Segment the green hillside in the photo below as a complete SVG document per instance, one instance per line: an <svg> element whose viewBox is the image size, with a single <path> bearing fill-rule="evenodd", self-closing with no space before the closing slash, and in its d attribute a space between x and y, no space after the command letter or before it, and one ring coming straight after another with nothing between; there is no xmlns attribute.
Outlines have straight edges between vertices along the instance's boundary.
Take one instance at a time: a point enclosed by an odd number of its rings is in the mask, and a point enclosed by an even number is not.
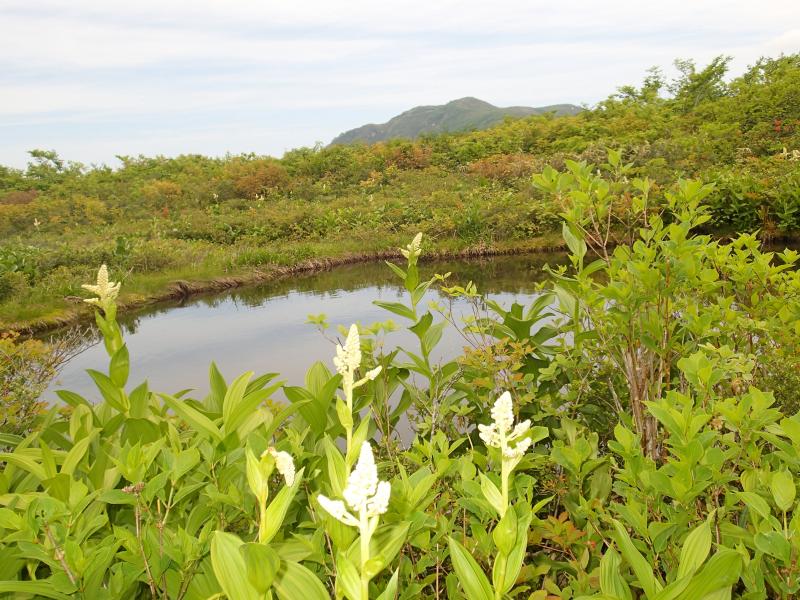
<svg viewBox="0 0 800 600"><path fill-rule="evenodd" d="M557 115L574 115L581 111L580 107L569 104L562 104L540 107L515 106L511 107L498 107L474 97L464 97L443 105L419 106L406 111L382 124L368 124L342 133L333 140L332 144L344 144L360 141L371 143L397 138L415 139L423 134L430 134L465 131L475 129L484 129L500 122L507 117L522 117L553 112Z"/></svg>

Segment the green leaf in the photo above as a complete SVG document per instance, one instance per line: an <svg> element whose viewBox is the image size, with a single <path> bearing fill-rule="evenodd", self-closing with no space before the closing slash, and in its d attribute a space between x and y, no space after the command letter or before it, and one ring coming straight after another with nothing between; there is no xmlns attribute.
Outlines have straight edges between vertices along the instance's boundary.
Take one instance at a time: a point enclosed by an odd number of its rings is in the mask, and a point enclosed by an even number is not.
<svg viewBox="0 0 800 600"><path fill-rule="evenodd" d="M796 489L793 477L788 471L779 471L772 474L771 491L776 504L781 512L787 512L793 505L796 495Z"/></svg>
<svg viewBox="0 0 800 600"><path fill-rule="evenodd" d="M759 495L753 492L736 492L736 494L748 508L755 512L768 521L771 517L771 511L767 502Z"/></svg>
<svg viewBox="0 0 800 600"><path fill-rule="evenodd" d="M235 430L235 426L231 425L229 427L228 423L232 422L232 415L236 408L243 400L248 383L254 374L252 371L248 371L236 378L227 390L223 400L222 415L225 426L225 431L228 433Z"/></svg>
<svg viewBox="0 0 800 600"><path fill-rule="evenodd" d="M129 395L130 407L130 413L132 417L140 418L142 419L147 416L147 405L150 398L150 394L147 382L146 381L135 388L134 388Z"/></svg>
<svg viewBox="0 0 800 600"><path fill-rule="evenodd" d="M398 582L399 574L399 570L395 570L391 578L384 591L380 594L376 600L394 600L397 594Z"/></svg>
<svg viewBox="0 0 800 600"><path fill-rule="evenodd" d="M44 468L30 456L14 453L0 453L0 461L4 461L30 473L42 481L48 478Z"/></svg>
<svg viewBox="0 0 800 600"><path fill-rule="evenodd" d="M111 380L118 388L123 389L128 381L130 366L129 353L127 347L123 344L114 354L111 358L109 370L109 375Z"/></svg>
<svg viewBox="0 0 800 600"><path fill-rule="evenodd" d="M571 253L580 259L582 259L586 255L587 247L585 242L580 235L581 234L575 232L572 227L567 222L563 222L562 227L562 234L567 245Z"/></svg>
<svg viewBox="0 0 800 600"><path fill-rule="evenodd" d="M266 521L267 527L261 533L261 539L262 543L268 543L278 532L282 526L286 515L293 499L302 480L304 468L296 473L294 481L292 485L282 487L268 506L266 512Z"/></svg>
<svg viewBox="0 0 800 600"><path fill-rule="evenodd" d="M491 586L487 578L476 561L462 545L452 537L448 537L450 556L452 564L468 600L493 600L494 596Z"/></svg>
<svg viewBox="0 0 800 600"><path fill-rule="evenodd" d="M283 391L289 401L296 406L299 413L317 435L321 435L326 430L327 424L327 407L323 412L318 404L314 395L304 388L297 386L284 386Z"/></svg>
<svg viewBox="0 0 800 600"><path fill-rule="evenodd" d="M791 545L781 532L772 531L765 533L759 533L754 536L754 543L757 549L764 553L781 560L788 565L791 558Z"/></svg>
<svg viewBox="0 0 800 600"><path fill-rule="evenodd" d="M502 515L506 508L503 503L502 496L496 485L483 473L479 473L481 489L485 498L495 509L499 515Z"/></svg>
<svg viewBox="0 0 800 600"><path fill-rule="evenodd" d="M517 539L517 518L516 511L513 509L507 510L495 527L492 533L492 537L496 547L502 555L509 555L516 543Z"/></svg>
<svg viewBox="0 0 800 600"><path fill-rule="evenodd" d="M0 510L0 528L18 530L22 528L23 524L22 518L10 509L3 507Z"/></svg>
<svg viewBox="0 0 800 600"><path fill-rule="evenodd" d="M613 548L609 547L603 556L600 562L600 589L604 595L620 600L633 600L629 586L620 573L621 558Z"/></svg>
<svg viewBox="0 0 800 600"><path fill-rule="evenodd" d="M216 442L218 443L222 441L223 437L219 430L210 419L183 401L165 394L158 394L163 400L175 413L198 431L204 432Z"/></svg>
<svg viewBox="0 0 800 600"><path fill-rule="evenodd" d="M337 574L336 581L336 586L341 589L345 597L355 600L361 600L360 580L360 576L355 565L345 554L341 552L337 554L336 563Z"/></svg>
<svg viewBox="0 0 800 600"><path fill-rule="evenodd" d="M98 430L96 430L91 433L74 444L67 454L61 467L60 472L65 474L72 475L78 465L85 455L88 448L94 439Z"/></svg>
<svg viewBox="0 0 800 600"><path fill-rule="evenodd" d="M271 586L275 576L280 568L280 558L277 553L273 549L266 545L255 543L246 543L240 547L247 573L249 583L261 594L265 594Z"/></svg>
<svg viewBox="0 0 800 600"><path fill-rule="evenodd" d="M23 594L48 598L55 600L70 600L73 596L60 593L52 589L52 585L46 580L38 581L0 581L0 593L6 593Z"/></svg>
<svg viewBox="0 0 800 600"><path fill-rule="evenodd" d="M134 495L123 491L119 489L114 489L112 490L108 490L104 492L98 497L98 501L110 504L128 504L132 505L136 503L136 500Z"/></svg>
<svg viewBox="0 0 800 600"><path fill-rule="evenodd" d="M410 320L415 321L417 320L413 310L400 303L396 302L373 301L373 304L379 307Z"/></svg>
<svg viewBox="0 0 800 600"><path fill-rule="evenodd" d="M493 578L504 583L499 588L500 593L507 593L512 589L519 575L527 551L528 539L528 529L534 513L526 506L521 509L510 508L507 512L505 518L512 514L516 515L516 531L508 536L514 538L514 545L507 554L498 557L493 574ZM521 510L522 514L517 514Z"/></svg>
<svg viewBox="0 0 800 600"><path fill-rule="evenodd" d="M283 385L284 381L279 381L266 388L258 389L246 394L238 404L232 409L224 423L226 434L237 430L241 438L244 434L244 430L241 426L271 395Z"/></svg>
<svg viewBox="0 0 800 600"><path fill-rule="evenodd" d="M224 378L215 363L213 361L210 366L209 373L211 408L213 408L214 412L221 413L222 409L223 400L227 392L227 385Z"/></svg>
<svg viewBox="0 0 800 600"><path fill-rule="evenodd" d="M619 546L621 553L634 572L639 583L648 599L652 600L663 588L662 584L657 580L653 573L653 569L648 562L639 552L634 545L630 537L622 524L618 520L613 520L613 524L616 531L616 540Z"/></svg>
<svg viewBox="0 0 800 600"><path fill-rule="evenodd" d="M678 598L682 600L695 600L702 599L714 592L734 585L739 579L742 567L742 556L738 552L725 548L720 548L708 561L701 571L695 575L684 591Z"/></svg>
<svg viewBox="0 0 800 600"><path fill-rule="evenodd" d="M94 381L105 401L119 412L124 413L128 411L127 399L124 394L106 374L88 368L87 372Z"/></svg>
<svg viewBox="0 0 800 600"><path fill-rule="evenodd" d="M250 582L248 578L245 559L240 551L243 542L235 535L221 531L216 531L213 536L211 544L211 558L213 570L218 582L229 600L260 600L260 595Z"/></svg>
<svg viewBox="0 0 800 600"><path fill-rule="evenodd" d="M406 272L402 268L395 264L388 261L384 261L386 265L390 267L390 268L400 279L405 280L406 276Z"/></svg>
<svg viewBox="0 0 800 600"><path fill-rule="evenodd" d="M409 522L394 523L396 524L385 525L378 528L370 541L370 555L373 557L379 557L383 564L382 568L389 564L399 552L406 540L410 526ZM360 564L361 551L359 541L356 539L347 551L348 558L357 564Z"/></svg>
<svg viewBox="0 0 800 600"><path fill-rule="evenodd" d="M261 467L261 462L255 456L251 449L249 447L245 449L246 467L246 478L251 491L257 498L265 487L265 482Z"/></svg>
<svg viewBox="0 0 800 600"><path fill-rule="evenodd" d="M347 481L348 473L344 458L336 446L328 437L324 437L323 443L326 456L326 460L328 479L331 485L331 489L335 497L341 497Z"/></svg>
<svg viewBox="0 0 800 600"><path fill-rule="evenodd" d="M273 583L274 588L280 600L330 600L328 593L321 582L309 569L295 562L283 561L280 569Z"/></svg>
<svg viewBox="0 0 800 600"><path fill-rule="evenodd" d="M90 402L78 394L67 390L57 390L55 395L58 395L60 399L74 408L80 405L88 407L92 406Z"/></svg>
<svg viewBox="0 0 800 600"><path fill-rule="evenodd" d="M711 548L712 538L711 530L709 522L705 521L688 535L681 550L679 566L677 577L682 578L698 570L707 558Z"/></svg>

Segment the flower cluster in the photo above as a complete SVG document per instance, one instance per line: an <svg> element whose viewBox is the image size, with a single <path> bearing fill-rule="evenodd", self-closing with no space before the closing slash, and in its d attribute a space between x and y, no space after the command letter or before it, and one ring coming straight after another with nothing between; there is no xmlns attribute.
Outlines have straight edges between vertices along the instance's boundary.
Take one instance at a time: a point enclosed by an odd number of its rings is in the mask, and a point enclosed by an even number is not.
<svg viewBox="0 0 800 600"><path fill-rule="evenodd" d="M381 371L382 367L379 366L367 372L363 378L357 382L353 383L355 371L359 368L362 358L360 347L360 338L357 325L353 323L349 330L344 346L337 344L336 349L337 354L333 361L338 373L342 375L345 381L345 386L352 385L353 388L358 387L367 381L374 380Z"/></svg>
<svg viewBox="0 0 800 600"><path fill-rule="evenodd" d="M530 420L523 421L514 426L513 404L510 393L506 391L496 400L491 410L493 422L489 425L479 424L480 437L487 446L500 448L504 460L508 459L518 462L531 445L531 437L525 437L530 428ZM512 442L519 440L513 447Z"/></svg>
<svg viewBox="0 0 800 600"><path fill-rule="evenodd" d="M414 263L421 253L421 244L422 234L420 231L413 239L411 243L407 245L405 249L400 249L401 254L407 259Z"/></svg>
<svg viewBox="0 0 800 600"><path fill-rule="evenodd" d="M86 299L84 301L99 307L108 312L109 308L117 297L122 283L116 282L110 282L106 265L104 263L100 268L97 275L97 281L95 285L87 284L81 286L98 297Z"/></svg>
<svg viewBox="0 0 800 600"><path fill-rule="evenodd" d="M365 441L361 448L359 458L354 469L349 475L347 485L343 491L344 502L340 500L333 500L323 495L318 496L319 505L335 518L347 525L359 527L364 519L373 519L377 525L377 517L387 511L391 488L388 481L379 481L371 445ZM347 510L345 501L350 508L356 515Z"/></svg>
<svg viewBox="0 0 800 600"><path fill-rule="evenodd" d="M277 451L274 447L270 447L263 453L271 455L274 458L276 467L278 471L284 478L286 484L290 486L294 483L296 472L292 456L288 453L284 451Z"/></svg>
<svg viewBox="0 0 800 600"><path fill-rule="evenodd" d="M353 372L359 367L361 362L360 339L357 325L352 324L349 330L344 346L337 344L336 351L336 356L333 360L335 367L336 365L337 372L345 376Z"/></svg>
<svg viewBox="0 0 800 600"><path fill-rule="evenodd" d="M368 381L374 380L381 371L383 367L379 366L367 372L363 378L357 381L354 380L356 370L359 368L362 358L360 347L360 338L357 325L353 323L349 330L344 346L337 344L336 351L336 355L333 360L338 373L342 375L347 406L352 410L352 393L354 389L359 387Z"/></svg>

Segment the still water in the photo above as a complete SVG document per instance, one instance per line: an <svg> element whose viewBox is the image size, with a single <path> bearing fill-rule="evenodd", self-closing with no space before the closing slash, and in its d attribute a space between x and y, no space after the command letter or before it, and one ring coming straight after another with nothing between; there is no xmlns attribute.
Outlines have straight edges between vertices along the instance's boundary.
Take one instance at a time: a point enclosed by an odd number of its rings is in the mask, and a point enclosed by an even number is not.
<svg viewBox="0 0 800 600"><path fill-rule="evenodd" d="M398 279L384 263L361 263L289 278L218 294L194 297L182 303L164 303L124 315L120 319L131 358L131 384L137 385L147 378L151 390L170 393L192 387L194 398L208 391L208 366L214 360L228 381L245 371L276 372L291 385L302 385L307 368L319 360L333 370L334 343L306 321L309 314L325 313L331 326L327 337L336 337L336 325L348 326L355 322L365 325L391 318L399 325L407 326L403 319L374 305L373 300L405 301L405 292ZM535 285L545 277L543 266L564 261L563 255L545 254L420 263L421 278L451 271L449 285L463 285L473 280L481 293L507 307L514 302L528 304L536 295ZM108 359L102 344L87 340L87 349L70 361L47 392L46 399L55 399L54 389L70 389L93 401L100 397L85 369L107 371ZM446 329L435 358L454 356L464 348L465 340L451 327ZM411 332L401 330L385 336L385 348L415 343ZM453 304L454 317L472 310L465 301ZM421 305L444 298L436 291L431 291Z"/></svg>

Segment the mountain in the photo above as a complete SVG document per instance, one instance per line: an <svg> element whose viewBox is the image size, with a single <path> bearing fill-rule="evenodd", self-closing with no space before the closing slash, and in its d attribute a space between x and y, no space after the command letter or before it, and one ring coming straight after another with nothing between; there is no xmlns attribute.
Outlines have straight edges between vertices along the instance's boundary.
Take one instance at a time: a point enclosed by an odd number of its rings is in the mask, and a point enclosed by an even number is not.
<svg viewBox="0 0 800 600"><path fill-rule="evenodd" d="M330 145L349 143L359 141L370 143L396 138L415 138L422 134L450 132L487 128L501 121L506 117L522 117L550 112L560 115L571 115L582 111L580 107L569 104L562 104L540 107L497 107L487 102L471 97L466 97L440 105L415 107L394 117L384 124L368 124L345 132L334 138Z"/></svg>

